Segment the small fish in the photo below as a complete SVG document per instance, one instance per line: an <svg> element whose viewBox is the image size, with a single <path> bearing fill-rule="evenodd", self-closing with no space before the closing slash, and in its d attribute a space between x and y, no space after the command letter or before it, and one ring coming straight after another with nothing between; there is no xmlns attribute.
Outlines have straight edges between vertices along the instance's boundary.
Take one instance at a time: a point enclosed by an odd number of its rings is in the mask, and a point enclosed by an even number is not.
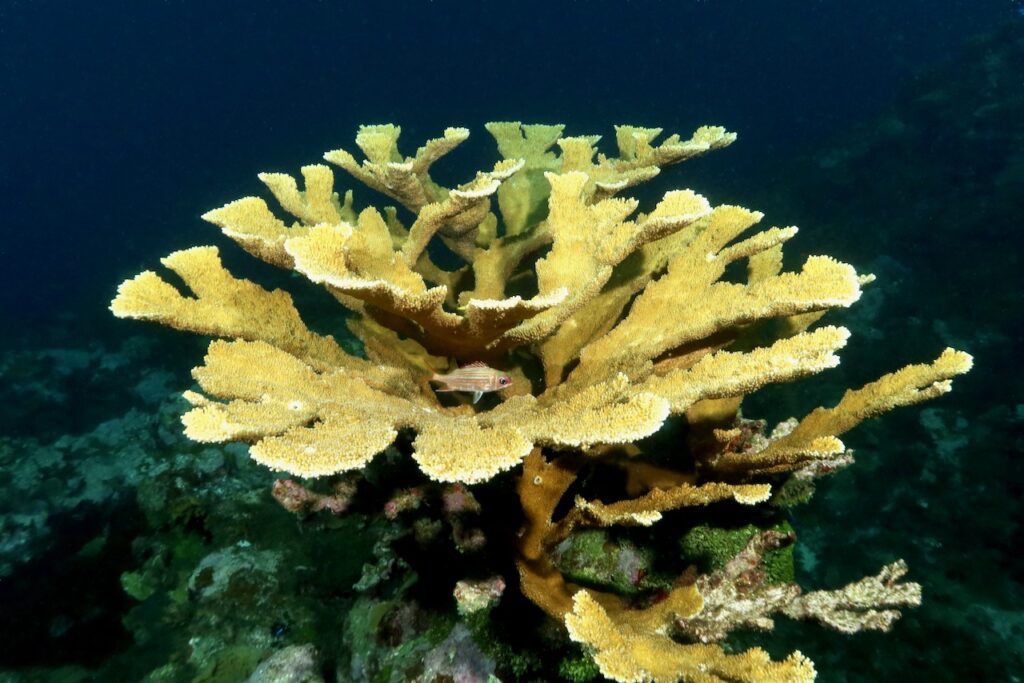
<svg viewBox="0 0 1024 683"><path fill-rule="evenodd" d="M473 393L473 403L478 402L483 393L502 390L512 385L512 378L498 370L489 367L482 362L474 362L447 374L433 374L430 381L436 381L445 384L443 388L436 389L436 392L468 391Z"/></svg>

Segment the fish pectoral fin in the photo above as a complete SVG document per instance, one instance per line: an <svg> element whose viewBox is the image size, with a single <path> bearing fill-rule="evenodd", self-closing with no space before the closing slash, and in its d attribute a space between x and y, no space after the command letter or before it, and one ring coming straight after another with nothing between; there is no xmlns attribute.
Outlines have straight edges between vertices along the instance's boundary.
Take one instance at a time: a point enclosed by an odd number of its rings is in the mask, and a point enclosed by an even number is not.
<svg viewBox="0 0 1024 683"><path fill-rule="evenodd" d="M474 391L473 394L473 401L472 401L474 404L478 402L484 392L480 391Z"/></svg>

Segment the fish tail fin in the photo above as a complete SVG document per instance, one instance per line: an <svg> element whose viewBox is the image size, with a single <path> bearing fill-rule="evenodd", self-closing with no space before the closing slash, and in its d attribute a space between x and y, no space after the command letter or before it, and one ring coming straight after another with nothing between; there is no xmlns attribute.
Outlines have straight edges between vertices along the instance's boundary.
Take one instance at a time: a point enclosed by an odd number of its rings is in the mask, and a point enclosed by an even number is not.
<svg viewBox="0 0 1024 683"><path fill-rule="evenodd" d="M434 389L435 392L451 392L456 391L449 386L448 386L446 377L443 375L437 373L433 373L429 381L436 382L440 382L444 384L444 386Z"/></svg>

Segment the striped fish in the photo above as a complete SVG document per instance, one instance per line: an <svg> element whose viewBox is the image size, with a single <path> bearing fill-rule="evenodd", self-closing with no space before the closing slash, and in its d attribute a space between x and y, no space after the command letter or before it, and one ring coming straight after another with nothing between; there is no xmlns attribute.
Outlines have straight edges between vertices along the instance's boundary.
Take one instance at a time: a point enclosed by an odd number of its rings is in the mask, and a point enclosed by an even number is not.
<svg viewBox="0 0 1024 683"><path fill-rule="evenodd" d="M442 382L444 386L435 390L437 392L444 392L467 391L473 393L473 404L477 402L485 392L498 391L510 387L512 383L512 378L498 370L491 368L482 362L474 362L447 374L433 374L430 381Z"/></svg>

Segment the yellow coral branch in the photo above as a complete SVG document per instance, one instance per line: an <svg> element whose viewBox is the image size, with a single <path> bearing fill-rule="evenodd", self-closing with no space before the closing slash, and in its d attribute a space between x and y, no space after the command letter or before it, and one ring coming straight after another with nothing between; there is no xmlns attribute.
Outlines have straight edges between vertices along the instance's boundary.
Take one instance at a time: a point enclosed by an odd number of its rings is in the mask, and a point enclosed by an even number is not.
<svg viewBox="0 0 1024 683"><path fill-rule="evenodd" d="M901 406L909 405L936 397L950 391L953 377L965 373L972 367L973 359L969 354L947 348L933 363L909 365L857 390L848 390L835 408L817 408L804 418L791 433L773 442L760 452L751 454L725 453L711 464L712 469L721 473L745 473L790 471L812 459L832 456L842 452L842 443L835 437L851 429L864 420Z"/></svg>
<svg viewBox="0 0 1024 683"><path fill-rule="evenodd" d="M648 526L660 520L662 512L687 507L706 505L723 500L732 499L741 504L752 505L768 501L772 487L768 484L736 485L714 482L701 485L684 484L668 489L654 489L639 497L608 504L597 501L589 501L577 496L575 507L584 521L601 526L621 525L632 526Z"/></svg>
<svg viewBox="0 0 1024 683"><path fill-rule="evenodd" d="M574 595L572 612L564 618L570 638L592 649L596 663L604 676L625 683L675 683L681 681L689 683L799 683L813 681L816 675L813 664L798 651L781 662L774 662L762 649L754 648L740 654L726 654L718 645L677 643L665 634L665 629L674 619L696 614L704 604L694 586L674 590L668 599L646 610L620 611L613 617L587 590L581 590Z"/></svg>
<svg viewBox="0 0 1024 683"><path fill-rule="evenodd" d="M360 165L350 153L340 149L324 154L326 160L339 166L366 185L394 199L411 211L415 213L427 204L441 200L446 192L429 177L429 168L435 161L451 151L469 137L469 131L464 128L449 128L444 131L443 137L430 140L419 149L414 157L406 158L399 153L397 143L401 130L400 126L388 125L361 126L356 138L356 143L367 157Z"/></svg>
<svg viewBox="0 0 1024 683"><path fill-rule="evenodd" d="M280 290L268 291L249 281L235 278L223 267L216 247L197 247L175 252L160 261L180 277L194 294L195 298L186 297L152 271L147 271L121 284L110 308L117 317L150 320L178 329L214 336L266 341L320 368L341 367L364 371L368 369L365 363L346 354L332 337L318 335L308 329L301 319L288 294Z"/></svg>
<svg viewBox="0 0 1024 683"><path fill-rule="evenodd" d="M661 376L653 376L641 385L646 390L669 399L673 413L682 412L699 401L747 395L770 383L792 381L839 365L839 358L834 353L846 344L850 332L844 328L830 326L778 341L771 345L744 353L723 351L704 356L691 367L680 370L673 370Z"/></svg>

